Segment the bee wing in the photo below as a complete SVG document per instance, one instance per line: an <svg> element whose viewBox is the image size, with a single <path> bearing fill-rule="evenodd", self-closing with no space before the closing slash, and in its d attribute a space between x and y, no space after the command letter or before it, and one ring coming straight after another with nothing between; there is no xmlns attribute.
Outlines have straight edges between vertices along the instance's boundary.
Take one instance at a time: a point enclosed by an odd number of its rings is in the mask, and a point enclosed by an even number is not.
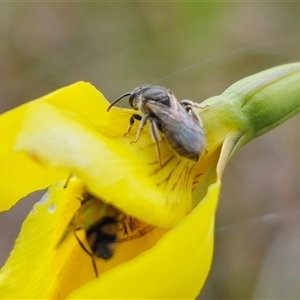
<svg viewBox="0 0 300 300"><path fill-rule="evenodd" d="M187 129L196 132L202 131L200 124L196 122L194 118L193 119L184 108L179 104L173 107L169 107L157 102L153 103L149 101L147 105L151 110L158 118L161 123L164 127L172 132L176 130L185 130Z"/></svg>
<svg viewBox="0 0 300 300"><path fill-rule="evenodd" d="M205 140L203 131L200 123L188 113L182 105L178 101L170 107L162 104L158 102L154 102L148 101L147 106L157 117L161 123L165 136L170 135L171 139L176 140L177 144L182 146L188 151L195 151L196 148L200 153L205 147Z"/></svg>
<svg viewBox="0 0 300 300"><path fill-rule="evenodd" d="M158 102L150 101L148 101L146 105L157 117L162 124L165 125L170 125L170 127L174 127L174 129L176 129L180 128L180 122L181 124L185 113L186 114L187 113L183 107L182 107L182 111L179 106L171 107L165 105Z"/></svg>

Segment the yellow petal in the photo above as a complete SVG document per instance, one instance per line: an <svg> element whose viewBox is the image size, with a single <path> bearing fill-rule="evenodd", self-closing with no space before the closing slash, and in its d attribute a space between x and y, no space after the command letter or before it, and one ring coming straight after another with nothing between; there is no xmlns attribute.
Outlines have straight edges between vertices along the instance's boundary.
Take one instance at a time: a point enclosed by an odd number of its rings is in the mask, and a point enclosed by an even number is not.
<svg viewBox="0 0 300 300"><path fill-rule="evenodd" d="M220 187L220 183L218 182L210 187L207 195L189 216L188 216L173 229L166 233L162 239L150 250L143 253L138 257L107 272L98 280L93 280L71 294L70 298L74 299L83 298L114 299L195 299L204 283L210 268L213 248L214 216Z"/></svg>
<svg viewBox="0 0 300 300"><path fill-rule="evenodd" d="M16 136L20 130L22 119L25 111L31 105L27 104L12 110L0 116L1 136L0 159L1 159L0 170L1 183L0 194L0 211L7 210L21 198L25 196L29 193L36 190L45 188L54 183L67 175L59 171L36 163L25 154L23 153L17 153L13 151Z"/></svg>
<svg viewBox="0 0 300 300"><path fill-rule="evenodd" d="M178 223L193 207L191 192L195 176L205 171L201 169L201 160L197 163L176 155L165 141L161 145L162 157L165 163L160 169L154 144L146 127L138 143L132 144L132 137L124 138L124 132L133 111L116 109L108 113L104 110L99 109L99 119L95 125L83 116L60 105L51 105L47 103L38 103L28 109L25 116L21 131L18 137L16 149L26 151L31 157L44 164L67 170L85 182L89 191L117 207L128 214L137 217L149 223L162 227L171 227ZM105 101L99 97L98 102Z"/></svg>
<svg viewBox="0 0 300 300"><path fill-rule="evenodd" d="M0 168L1 185L0 194L0 211L7 210L19 200L31 192L44 188L67 177L68 173L55 169L40 165L35 162L24 153L16 152L13 150L16 137L20 130L22 121L24 114L29 108L33 107L38 103L44 102L71 108L75 112L77 112L94 122L100 117L96 109L103 109L104 103L97 100L101 95L97 90L86 83L81 82L71 86L68 88L64 88L14 109L0 116L1 134L0 161L1 159ZM35 124L38 126L41 124Z"/></svg>
<svg viewBox="0 0 300 300"><path fill-rule="evenodd" d="M149 130L145 130L138 144L132 145L123 135L132 112L128 110L114 109L109 115L103 108L108 106L99 93L85 84L78 84L49 95L34 103L27 109L19 136L16 150L26 150L29 155L40 163L60 168L74 174L82 180L89 190L105 201L120 207L124 211L155 224L167 227L179 222L200 200L199 195L203 196L207 193L208 183L213 183L216 178L215 168L220 150L220 146L208 153L202 170L201 162L195 163L174 154L166 143L162 147L162 157L165 161L164 168L159 167L153 143L150 139ZM35 297L36 295L53 298L65 297L70 292L87 282L91 281L95 277L90 258L80 247L74 237L68 238L59 248L55 248L77 205L78 190L83 186L73 186L73 180L66 190L62 189L62 184L52 188L48 202L35 206L35 213L29 216L23 227L22 233L9 260L1 272L0 278L6 295ZM153 267L152 259L156 259L162 250L163 256L170 254L169 265L174 259L174 247L180 257L177 267L181 267L189 256L194 255L195 259L191 259L191 266L185 274L178 273L180 281L189 274L201 271L197 280L189 280L190 286L188 294L183 290L173 290L173 294L197 295L207 275L211 260L212 252L213 219L219 186L217 182L217 192L209 192L209 198L199 206L174 228L164 235L169 230L155 228L143 236L118 245L114 257L108 261L98 260L97 265L101 274L100 281L128 261L136 267L134 260L144 258L142 264ZM99 120L69 106L61 100L61 94L73 95L80 85L85 91L84 96L99 101L100 105L96 105L93 112L99 116ZM35 281L23 289L16 291L16 285L34 271ZM162 284L157 295L167 293L172 282L171 279L166 286ZM194 216L197 211L204 225L194 227L197 217ZM201 184L205 184L200 193L194 192L193 201L191 191ZM161 275L166 271L166 277L170 276L167 264ZM32 264L29 256L38 258L36 263ZM154 274L150 267L149 272L144 270L144 274ZM56 230L49 224L57 224ZM76 104L81 96L76 95ZM75 279L69 274L78 274ZM182 260L179 254L185 253ZM161 248L155 251L157 244ZM150 256L153 250L155 257ZM143 282L140 289L144 289ZM196 248L197 254L193 255Z"/></svg>
<svg viewBox="0 0 300 300"><path fill-rule="evenodd" d="M68 189L63 189L63 182L51 188L50 195L44 197L42 201L38 203L23 225L22 232L8 261L0 273L1 298L64 299L71 291L78 290L71 296L77 298L143 298L150 297L154 298L163 297L172 298L181 297L186 299L195 297L204 283L211 263L214 224L214 215L220 186L218 182L210 187L207 197L198 205L196 209L174 228L169 231L157 228L142 237L118 244L115 250L115 255L107 261L97 259L97 267L101 276L96 279L92 265L91 258L83 251L72 233L59 247L55 247L76 209L79 205L77 198L83 187L82 183L77 181L71 181Z"/></svg>

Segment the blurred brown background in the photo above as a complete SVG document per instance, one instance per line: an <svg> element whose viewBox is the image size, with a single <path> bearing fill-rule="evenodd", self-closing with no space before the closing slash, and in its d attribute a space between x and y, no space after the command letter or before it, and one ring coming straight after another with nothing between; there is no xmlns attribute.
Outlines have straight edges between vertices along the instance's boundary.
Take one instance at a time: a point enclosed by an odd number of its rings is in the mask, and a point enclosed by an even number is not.
<svg viewBox="0 0 300 300"><path fill-rule="evenodd" d="M300 45L300 3L241 3L176 2L172 3L130 2L93 2L56 3L46 2L0 3L0 113L27 101L79 80L89 81L101 90L110 101L125 92L143 84L156 82L173 90L179 99L186 98L201 102L206 98L220 93L235 81L253 73L284 63L299 61ZM230 163L225 173L216 224L215 255L211 273L199 299L275 299L300 298L300 231L300 152L300 116L296 116L276 129L244 147ZM23 219L40 196L35 194L21 202L9 212L0 213L0 267L4 263L16 237Z"/></svg>

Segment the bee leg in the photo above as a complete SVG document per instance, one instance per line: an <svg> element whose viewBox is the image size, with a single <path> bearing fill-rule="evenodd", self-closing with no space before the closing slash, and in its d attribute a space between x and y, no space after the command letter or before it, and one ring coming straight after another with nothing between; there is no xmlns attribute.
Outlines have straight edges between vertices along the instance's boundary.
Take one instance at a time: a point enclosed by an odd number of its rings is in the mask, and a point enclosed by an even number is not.
<svg viewBox="0 0 300 300"><path fill-rule="evenodd" d="M93 266L96 276L96 277L100 277L99 276L96 264L95 259L95 257L93 256L91 256Z"/></svg>
<svg viewBox="0 0 300 300"><path fill-rule="evenodd" d="M124 235L128 235L128 232L127 227L125 222L123 219L122 223L123 229L123 233Z"/></svg>
<svg viewBox="0 0 300 300"><path fill-rule="evenodd" d="M149 117L149 115L148 114L144 114L142 117L140 115L135 115L135 113L132 117L132 118L137 119L136 116L137 116L142 119L139 120L141 121L140 124L139 128L136 135L136 139L130 143L134 143L138 142L140 136L142 132L143 128L145 125Z"/></svg>
<svg viewBox="0 0 300 300"><path fill-rule="evenodd" d="M65 182L65 183L63 187L64 189L67 188L68 185L70 181L73 176L73 175L71 172L68 177Z"/></svg>
<svg viewBox="0 0 300 300"><path fill-rule="evenodd" d="M134 231L138 226L136 220L135 218L134 220L134 218L130 216L129 221L129 225L131 232L135 232Z"/></svg>
<svg viewBox="0 0 300 300"><path fill-rule="evenodd" d="M202 122L199 116L195 111L193 108L194 107L196 107L200 109L205 109L209 108L209 105L201 106L201 104L199 103L197 103L187 99L182 99L184 100L179 101L181 105L185 108L187 112L189 112L194 120L198 122L201 127L202 127Z"/></svg>
<svg viewBox="0 0 300 300"><path fill-rule="evenodd" d="M188 107L196 107L200 109L205 109L209 107L209 105L202 106L200 103L194 102L190 100L186 99L181 100L179 101L182 106L186 107L190 106Z"/></svg>
<svg viewBox="0 0 300 300"><path fill-rule="evenodd" d="M203 127L201 118L200 117L195 111L192 107L189 107L189 111L187 112L190 112L193 119L197 122L198 122L198 124L202 127Z"/></svg>
<svg viewBox="0 0 300 300"><path fill-rule="evenodd" d="M91 196L85 188L82 193L82 196L81 197L77 197L78 201L79 200L81 204L82 205L87 202L91 200Z"/></svg>
<svg viewBox="0 0 300 300"><path fill-rule="evenodd" d="M88 250L84 245L79 238L76 233L76 230L73 231L73 232L78 242L83 250L90 256L92 260L92 264L97 278L98 276L99 278L98 271L96 265L95 259L95 255Z"/></svg>
<svg viewBox="0 0 300 300"><path fill-rule="evenodd" d="M192 101L188 100L183 100L179 103L183 104L184 107L189 114L190 114L194 121L195 121L202 127L203 127L201 118L199 116L195 111L192 106L196 106L192 104L192 105L186 103L188 103L187 101L194 103ZM206 107L205 105L204 109Z"/></svg>
<svg viewBox="0 0 300 300"><path fill-rule="evenodd" d="M129 121L129 125L127 131L124 135L125 136L129 134L133 125L135 120L141 121L142 119L142 117L141 116L137 114L133 114L130 119Z"/></svg>
<svg viewBox="0 0 300 300"><path fill-rule="evenodd" d="M150 119L150 134L151 132L152 139L155 143L157 155L158 156L158 160L160 167L162 167L161 154L160 148L159 145L160 140L161 142L161 137L159 131L158 126L155 120L156 119Z"/></svg>
<svg viewBox="0 0 300 300"><path fill-rule="evenodd" d="M195 106L193 105L197 106L199 105L199 104L187 99L184 99L179 101L181 105L186 106Z"/></svg>
<svg viewBox="0 0 300 300"><path fill-rule="evenodd" d="M125 235L128 235L128 232L125 220L126 220L126 216L122 213L118 215L120 216L119 217L117 221L119 225L120 224L123 227L119 228L119 231L123 231L124 236Z"/></svg>

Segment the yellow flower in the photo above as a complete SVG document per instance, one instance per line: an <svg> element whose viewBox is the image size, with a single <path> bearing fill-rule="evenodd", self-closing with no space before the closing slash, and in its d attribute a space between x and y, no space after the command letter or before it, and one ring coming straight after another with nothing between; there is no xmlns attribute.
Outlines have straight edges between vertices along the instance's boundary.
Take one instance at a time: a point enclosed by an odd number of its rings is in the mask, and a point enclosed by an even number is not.
<svg viewBox="0 0 300 300"><path fill-rule="evenodd" d="M300 89L296 86L300 76L300 64L290 64L265 71L239 81L219 96L208 99L203 104L203 108L194 108L201 117L207 141L207 148L196 163L175 154L166 141L160 143L163 167L159 166L155 149L149 131L145 128L139 141L134 144L130 143L134 138L137 126L133 126L132 133L124 137L132 110L116 108L106 113L108 103L98 91L88 83L81 82L62 89L8 112L0 117L0 123L3 128L1 154L1 210L8 209L22 197L31 192L51 185L49 191L35 207L24 223L15 247L9 259L0 273L0 298L49 298L150 299L192 299L196 297L204 283L210 268L213 246L214 218L223 170L229 158L240 146L284 121L299 110ZM61 245L57 244L74 213L80 205L79 199L84 188L101 200L112 205L135 220L136 228L131 229L132 238L125 242L126 234L121 232L121 241L116 247L114 255L110 260L97 259L97 266L100 276L96 279L90 258L82 249L72 234ZM62 186L70 173L75 175L65 190ZM84 234L77 233L83 239Z"/></svg>

